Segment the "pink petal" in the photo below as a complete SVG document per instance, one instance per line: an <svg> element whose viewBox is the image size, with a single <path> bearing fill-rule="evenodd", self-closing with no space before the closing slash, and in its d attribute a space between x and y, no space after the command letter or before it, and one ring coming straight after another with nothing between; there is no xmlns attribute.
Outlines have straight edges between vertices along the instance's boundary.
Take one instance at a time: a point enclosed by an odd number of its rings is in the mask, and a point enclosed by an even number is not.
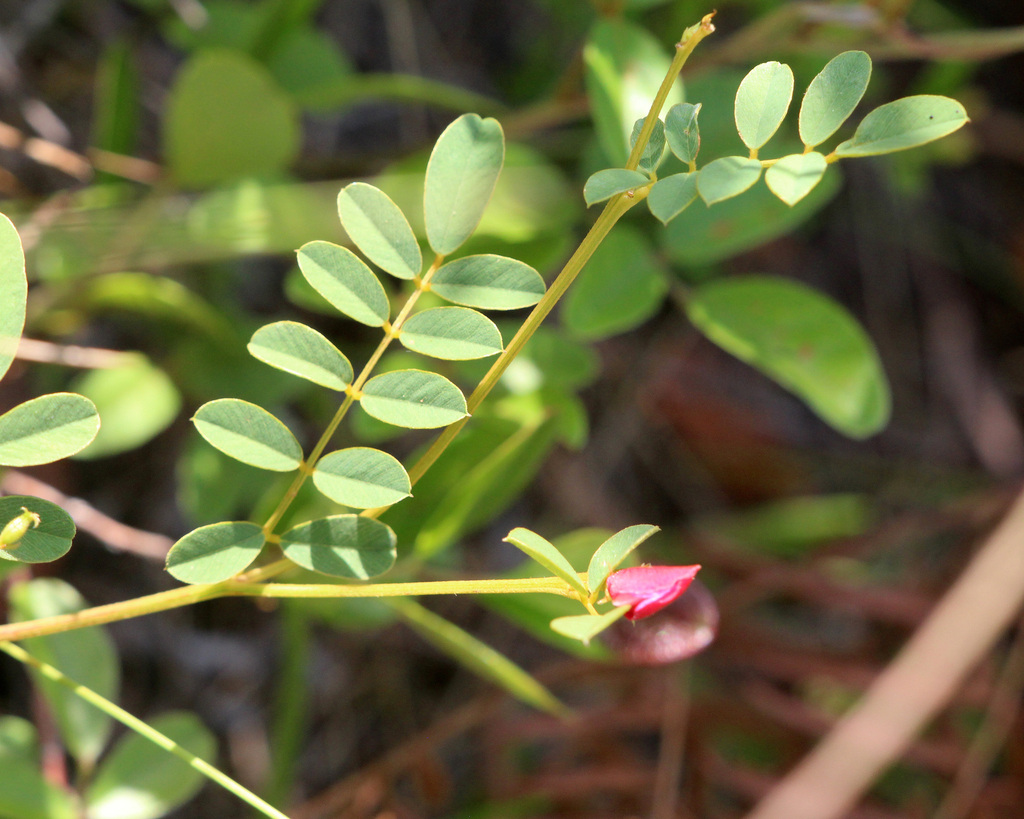
<svg viewBox="0 0 1024 819"><path fill-rule="evenodd" d="M627 619L634 620L651 616L677 599L688 587L700 569L700 565L688 566L646 566L632 567L615 572L608 577L606 587L611 602L617 606L626 605L633 606L625 615Z"/></svg>

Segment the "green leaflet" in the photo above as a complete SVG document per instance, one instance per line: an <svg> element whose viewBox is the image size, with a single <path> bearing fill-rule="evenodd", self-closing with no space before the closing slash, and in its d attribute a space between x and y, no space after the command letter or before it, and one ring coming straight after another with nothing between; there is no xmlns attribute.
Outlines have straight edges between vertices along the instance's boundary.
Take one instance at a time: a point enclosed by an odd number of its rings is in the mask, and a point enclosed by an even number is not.
<svg viewBox="0 0 1024 819"><path fill-rule="evenodd" d="M933 95L918 95L900 99L883 105L870 112L859 125L853 137L839 144L834 153L841 157L868 156L889 153L923 145L956 131L969 120L962 104L948 97Z"/></svg>
<svg viewBox="0 0 1024 819"><path fill-rule="evenodd" d="M709 206L721 201L734 197L746 191L757 182L761 174L761 164L759 160L740 156L731 156L714 160L700 170L697 176L697 188L700 195Z"/></svg>
<svg viewBox="0 0 1024 819"><path fill-rule="evenodd" d="M353 253L346 248L324 241L316 240L303 245L298 252L298 264L303 275L312 287L338 310L350 318L370 326L381 327L389 317L390 307L386 294L380 282L368 267Z"/></svg>
<svg viewBox="0 0 1024 819"><path fill-rule="evenodd" d="M402 327L399 339L407 349L444 360L467 360L483 358L499 353L503 348L502 336L495 324L485 316L471 309L460 307L442 307L425 310L410 317Z"/></svg>
<svg viewBox="0 0 1024 819"><path fill-rule="evenodd" d="M422 267L422 256L419 245L405 216L394 202L383 192L368 183L356 182L348 185L339 193L337 202L339 215L346 232L362 253L380 268L400 279L411 279L418 275Z"/></svg>
<svg viewBox="0 0 1024 819"><path fill-rule="evenodd" d="M199 408L192 420L200 434L212 445L231 457L255 467L272 471L286 472L298 469L303 457L301 446L287 427L273 415L257 405L237 399L224 398L208 402Z"/></svg>
<svg viewBox="0 0 1024 819"><path fill-rule="evenodd" d="M361 509L390 506L411 495L411 486L409 477L401 463L388 453L368 447L353 447L328 453L318 461L313 476L314 485L325 495L338 503Z"/></svg>
<svg viewBox="0 0 1024 819"><path fill-rule="evenodd" d="M246 569L257 557L265 542L265 537L261 528L255 524L247 522L221 522L197 528L177 541L168 554L166 561L167 571L179 581L192 584L213 583L225 580Z"/></svg>
<svg viewBox="0 0 1024 819"><path fill-rule="evenodd" d="M588 207L596 203L607 200L616 195L648 183L649 179L645 174L637 170L630 170L619 168L611 168L597 171L589 177L584 187L584 198Z"/></svg>
<svg viewBox="0 0 1024 819"><path fill-rule="evenodd" d="M25 261L20 238L14 226L6 216L0 213L0 305L4 305L0 312L0 379L8 371L17 350L24 325L27 294L27 284L25 272Z"/></svg>
<svg viewBox="0 0 1024 819"><path fill-rule="evenodd" d="M387 423L406 428L425 429L446 426L468 415L465 399L457 387L443 376L420 370L399 370L372 377L364 387L360 403L364 410L371 416Z"/></svg>
<svg viewBox="0 0 1024 819"><path fill-rule="evenodd" d="M71 393L55 393L26 401L0 416L0 465L19 467L48 463L78 453L95 438L100 427L100 419L94 404L83 396Z"/></svg>
<svg viewBox="0 0 1024 819"><path fill-rule="evenodd" d="M829 138L850 116L864 95L871 75L872 65L869 55L862 51L848 51L834 57L810 83L802 100L798 121L800 138L806 146L814 147Z"/></svg>
<svg viewBox="0 0 1024 819"><path fill-rule="evenodd" d="M527 264L508 257L490 254L482 254L464 257L443 265L435 273L430 283L431 289L443 298L456 304L488 310L510 310L531 306L537 303L544 294L545 286L540 274Z"/></svg>
<svg viewBox="0 0 1024 819"><path fill-rule="evenodd" d="M827 168L825 157L816 151L807 153L790 155L780 159L768 168L765 174L765 180L768 187L778 198L790 206L794 205L806 196L821 180Z"/></svg>
<svg viewBox="0 0 1024 819"><path fill-rule="evenodd" d="M253 335L247 348L254 357L276 368L293 374L330 389L342 391L353 381L353 371L350 362L327 338L317 331L303 324L292 321L280 321L260 327Z"/></svg>
<svg viewBox="0 0 1024 819"><path fill-rule="evenodd" d="M26 563L40 563L53 561L63 556L70 550L76 531L75 523L66 512L55 504L35 497L13 495L0 498L0 531L21 514L24 509L39 516L39 525L27 528L21 538L0 550L0 559Z"/></svg>
<svg viewBox="0 0 1024 819"><path fill-rule="evenodd" d="M735 97L734 112L737 130L744 144L754 152L768 142L778 129L785 117L792 99L794 84L793 71L786 65L773 61L760 64L750 71L741 82Z"/></svg>
<svg viewBox="0 0 1024 819"><path fill-rule="evenodd" d="M294 527L282 535L280 544L285 556L298 565L308 569L332 576L363 580L378 576L390 570L396 559L396 539L393 531L386 525L372 518L349 514L317 519Z"/></svg>

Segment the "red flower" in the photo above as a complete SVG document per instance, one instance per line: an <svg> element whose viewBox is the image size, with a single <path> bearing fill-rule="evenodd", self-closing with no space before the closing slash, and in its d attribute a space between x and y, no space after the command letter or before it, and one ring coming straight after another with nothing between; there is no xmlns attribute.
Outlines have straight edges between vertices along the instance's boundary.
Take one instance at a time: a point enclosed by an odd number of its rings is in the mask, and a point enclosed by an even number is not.
<svg viewBox="0 0 1024 819"><path fill-rule="evenodd" d="M635 620L649 617L679 598L687 589L700 569L700 565L684 566L642 566L623 569L613 573L607 579L606 586L608 597L615 606L628 605L633 607L625 615L626 619Z"/></svg>

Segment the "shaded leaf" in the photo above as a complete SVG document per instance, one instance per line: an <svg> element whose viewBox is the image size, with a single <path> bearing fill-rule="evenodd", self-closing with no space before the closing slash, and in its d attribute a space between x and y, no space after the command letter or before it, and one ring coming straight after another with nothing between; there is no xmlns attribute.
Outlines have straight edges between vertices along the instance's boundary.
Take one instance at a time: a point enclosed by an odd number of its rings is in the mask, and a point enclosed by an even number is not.
<svg viewBox="0 0 1024 819"><path fill-rule="evenodd" d="M567 582L571 587L584 597L588 596L588 590L573 567L555 546L539 535L527 529L520 527L512 530L503 540L514 545L533 559Z"/></svg>
<svg viewBox="0 0 1024 819"><path fill-rule="evenodd" d="M117 701L119 688L119 668L115 647L106 630L100 627L88 627L72 631L27 639L22 642L24 648L37 658L61 670L64 674L108 699ZM69 688L33 673L51 708L65 746L80 765L90 768L105 747L112 725L111 717L80 698ZM22 621L74 613L89 607L87 601L67 583L53 578L44 578L18 584L10 589L13 620Z"/></svg>
<svg viewBox="0 0 1024 819"><path fill-rule="evenodd" d="M666 144L665 125L659 118L655 122L648 142L640 156L637 167L641 171L646 174L651 174L655 172L660 164L664 155ZM642 130L645 118L640 118L634 123L629 142L631 153L637 141Z"/></svg>
<svg viewBox="0 0 1024 819"><path fill-rule="evenodd" d="M604 614L596 615L589 614L559 617L550 622L550 628L560 634L581 641L584 645L588 645L592 639L625 615L629 610L629 606L620 606Z"/></svg>
<svg viewBox="0 0 1024 819"><path fill-rule="evenodd" d="M790 155L780 159L769 167L765 174L765 180L768 187L778 198L792 206L808 194L821 180L827 168L825 157L816 151L807 153Z"/></svg>
<svg viewBox="0 0 1024 819"><path fill-rule="evenodd" d="M431 247L438 255L446 255L459 248L474 231L492 194L504 160L504 138L500 124L493 118L483 119L475 114L464 114L452 122L438 138L427 166L424 193L424 214L427 236Z"/></svg>
<svg viewBox="0 0 1024 819"><path fill-rule="evenodd" d="M346 248L329 242L317 240L301 246L297 256L300 270L311 286L344 315L369 326L381 327L391 314L387 296L380 282L372 272L356 255Z"/></svg>
<svg viewBox="0 0 1024 819"><path fill-rule="evenodd" d="M698 172L693 172L676 174L662 178L655 183L650 190L647 199L649 211L665 225L689 206L698 196L697 186Z"/></svg>
<svg viewBox="0 0 1024 819"><path fill-rule="evenodd" d="M698 118L701 108L701 104L680 103L671 107L665 117L665 126L667 142L673 154L683 162L689 164L695 162L700 148L700 136L698 124Z"/></svg>
<svg viewBox="0 0 1024 819"><path fill-rule="evenodd" d="M643 542L658 531L659 527L645 524L625 528L608 538L594 553L589 563L587 584L590 590L592 600L596 600L608 576L619 567L629 554Z"/></svg>
<svg viewBox="0 0 1024 819"><path fill-rule="evenodd" d="M76 531L75 523L62 508L48 501L30 496L11 495L0 498L0 530L24 512L23 508L38 516L39 524L27 529L19 540L0 550L0 559L26 563L42 563L57 560L70 550Z"/></svg>
<svg viewBox="0 0 1024 819"><path fill-rule="evenodd" d="M356 181L342 189L338 196L338 210L343 226L351 239L365 256L383 270L401 279L411 279L418 275L422 268L422 256L419 245L405 216L394 202L383 192L371 185Z"/></svg>
<svg viewBox="0 0 1024 819"><path fill-rule="evenodd" d="M813 411L838 430L854 438L864 438L881 430L889 420L890 395L886 379L871 339L845 309L827 297L795 281L758 276L715 280L693 290L686 306L689 318L709 339L742 360L754 366L803 399Z"/></svg>
<svg viewBox="0 0 1024 819"><path fill-rule="evenodd" d="M353 447L328 453L318 461L313 476L314 485L325 495L338 503L361 509L390 506L411 495L411 486L409 477L401 463L394 457L380 450L364 447Z"/></svg>
<svg viewBox="0 0 1024 819"><path fill-rule="evenodd" d="M382 374L371 378L364 387L360 403L364 410L371 416L387 423L406 428L423 429L446 426L468 415L465 399L457 387L443 376L420 370L400 370Z"/></svg>
<svg viewBox="0 0 1024 819"><path fill-rule="evenodd" d="M27 292L24 255L20 238L12 222L4 215L0 213L0 305L4 305L0 312L0 379L7 372L17 351L25 321Z"/></svg>
<svg viewBox="0 0 1024 819"><path fill-rule="evenodd" d="M566 707L537 680L506 657L449 621L429 611L413 600L389 597L385 602L397 611L410 626L425 639L480 676L495 683L520 701L546 712L563 715L567 712Z"/></svg>
<svg viewBox="0 0 1024 819"><path fill-rule="evenodd" d="M491 320L476 311L461 307L443 307L425 310L410 317L402 326L399 339L407 349L444 360L472 360L494 355L502 351L503 345L500 331Z"/></svg>
<svg viewBox="0 0 1024 819"><path fill-rule="evenodd" d="M253 335L247 348L254 357L276 368L293 374L330 389L342 391L352 382L353 372L350 362L325 336L306 325L292 321L279 321L261 327Z"/></svg>
<svg viewBox="0 0 1024 819"><path fill-rule="evenodd" d="M872 71L871 57L863 51L846 51L834 57L810 83L803 97L798 120L800 138L805 145L813 147L828 139L851 115L865 93Z"/></svg>
<svg viewBox="0 0 1024 819"><path fill-rule="evenodd" d="M78 819L79 812L70 792L51 783L44 778L36 750L22 747L22 727L31 732L28 741L36 745L34 728L26 721L10 716L0 717L0 766L4 772L0 785L0 815L12 819Z"/></svg>
<svg viewBox="0 0 1024 819"><path fill-rule="evenodd" d="M26 401L0 416L0 465L19 467L49 463L79 452L95 438L100 427L100 418L93 403L85 397L71 393L55 393Z"/></svg>
<svg viewBox="0 0 1024 819"><path fill-rule="evenodd" d="M878 155L920 146L956 131L969 120L962 104L948 97L933 95L918 95L904 98L882 105L870 112L859 125L852 138L839 144L834 152L837 156L846 157Z"/></svg>
<svg viewBox="0 0 1024 819"><path fill-rule="evenodd" d="M494 310L508 310L535 305L545 293L545 285L539 273L527 264L508 257L490 254L482 254L464 257L445 264L436 271L430 282L430 289L446 300L469 307Z"/></svg>
<svg viewBox="0 0 1024 819"><path fill-rule="evenodd" d="M699 194L708 205L739 195L754 185L760 177L762 167L759 160L738 156L731 156L714 160L700 170L697 176L697 185Z"/></svg>
<svg viewBox="0 0 1024 819"><path fill-rule="evenodd" d="M616 195L646 184L650 181L646 175L638 170L630 170L619 168L610 168L597 171L589 177L584 187L584 198L587 206L609 199Z"/></svg>
<svg viewBox="0 0 1024 819"><path fill-rule="evenodd" d="M390 570L396 559L396 539L392 530L386 525L372 518L349 514L322 518L298 525L282 535L280 545L285 556L298 565L308 569L332 576L364 580L380 575Z"/></svg>
<svg viewBox="0 0 1024 819"><path fill-rule="evenodd" d="M85 793L87 819L157 819L195 796L206 781L205 776L185 762L141 735L132 732L124 735L101 764ZM169 712L148 720L151 726L186 750L207 761L214 759L216 752L216 738L193 713Z"/></svg>
<svg viewBox="0 0 1024 819"><path fill-rule="evenodd" d="M298 469L302 461L302 449L295 437L285 425L273 415L257 405L237 399L226 398L214 400L203 405L197 410L192 420L200 434L212 445L229 456L249 465L272 471L286 472Z"/></svg>
<svg viewBox="0 0 1024 819"><path fill-rule="evenodd" d="M166 570L181 582L193 584L216 583L230 578L249 567L259 554L265 542L263 530L258 525L248 522L220 522L197 528L177 541L166 556Z"/></svg>
<svg viewBox="0 0 1024 819"><path fill-rule="evenodd" d="M794 76L789 66L775 61L759 64L745 76L740 85L735 98L734 111L737 130L744 144L753 151L759 149L775 134L785 117L792 99L794 84Z"/></svg>

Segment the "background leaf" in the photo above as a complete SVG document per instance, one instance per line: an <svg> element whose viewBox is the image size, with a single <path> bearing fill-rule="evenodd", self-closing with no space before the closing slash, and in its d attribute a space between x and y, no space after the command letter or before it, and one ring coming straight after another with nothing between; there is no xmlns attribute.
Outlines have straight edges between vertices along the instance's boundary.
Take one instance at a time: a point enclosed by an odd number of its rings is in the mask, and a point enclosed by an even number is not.
<svg viewBox="0 0 1024 819"><path fill-rule="evenodd" d="M862 51L847 51L832 58L808 86L802 101L798 119L799 135L805 146L814 147L829 138L850 116L864 95L871 75L872 65L869 55Z"/></svg>
<svg viewBox="0 0 1024 819"><path fill-rule="evenodd" d="M333 390L342 391L353 381L353 372L350 362L329 340L316 330L298 322L290 321L280 321L260 327L253 335L247 348L254 357L276 368L293 374Z"/></svg>
<svg viewBox="0 0 1024 819"><path fill-rule="evenodd" d="M56 393L25 401L0 417L0 465L20 467L49 463L79 452L95 438L100 426L100 418L93 403L85 397L71 393Z"/></svg>
<svg viewBox="0 0 1024 819"><path fill-rule="evenodd" d="M386 525L374 519L357 515L339 515L306 522L295 527L282 534L280 544L285 556L298 565L311 570L333 576L364 580L383 574L393 566L396 558L396 539L393 531Z"/></svg>
<svg viewBox="0 0 1024 819"><path fill-rule="evenodd" d="M170 93L165 120L164 142L169 167L178 184L189 187L204 187L245 176L279 173L291 164L299 148L300 138L298 119L292 104L264 68L247 56L232 50L198 51L181 70Z"/></svg>
<svg viewBox="0 0 1024 819"><path fill-rule="evenodd" d="M474 114L465 114L453 121L438 138L428 163L424 191L424 213L427 236L432 250L441 255L447 255L462 245L474 231L492 194L504 160L504 138L500 124L494 118L483 119Z"/></svg>
<svg viewBox="0 0 1024 819"><path fill-rule="evenodd" d="M890 398L887 382L871 340L848 312L829 298L795 281L758 276L715 280L695 289L687 303L687 315L706 336L727 351L754 366L803 399L825 421L850 437L865 438L881 430L889 420Z"/></svg>
<svg viewBox="0 0 1024 819"><path fill-rule="evenodd" d="M197 410L192 420L200 434L213 446L236 460L262 469L285 472L299 469L303 455L301 446L287 427L273 415L257 405L236 399L224 398L206 403Z"/></svg>
<svg viewBox="0 0 1024 819"><path fill-rule="evenodd" d="M401 279L411 279L419 274L422 268L422 256L418 243L406 218L396 204L384 193L374 186L359 181L346 186L338 195L338 210L343 226L351 239L365 256L382 269Z"/></svg>
<svg viewBox="0 0 1024 819"><path fill-rule="evenodd" d="M467 415L465 398L454 384L442 376L422 370L400 370L375 376L366 383L360 403L364 410L374 418L396 426L415 429L437 428L451 424Z"/></svg>
<svg viewBox="0 0 1024 819"><path fill-rule="evenodd" d="M25 272L25 261L20 238L14 226L6 216L0 213L0 305L4 305L0 312L0 379L7 372L17 351L25 320L27 293L27 284Z"/></svg>
<svg viewBox="0 0 1024 819"><path fill-rule="evenodd" d="M318 461L313 476L314 485L325 495L338 503L360 509L390 506L411 495L411 486L409 477L401 463L394 457L382 451L365 447L353 447L328 453Z"/></svg>
<svg viewBox="0 0 1024 819"><path fill-rule="evenodd" d="M538 272L525 263L508 257L489 254L483 254L464 257L448 263L438 269L431 280L431 289L444 299L465 306L488 310L510 310L531 306L539 301L546 289L543 281Z"/></svg>
<svg viewBox="0 0 1024 819"><path fill-rule="evenodd" d="M39 659L54 666L69 677L110 700L117 701L119 688L119 667L114 645L104 628L88 627L72 631L28 639L21 642L25 649ZM65 746L78 762L88 768L92 767L106 744L112 724L110 717L60 684L37 675L36 679L51 708ZM73 613L89 607L87 601L67 583L52 577L19 584L11 588L10 599L14 620L21 621Z"/></svg>
<svg viewBox="0 0 1024 819"><path fill-rule="evenodd" d="M317 240L303 245L298 252L298 263L303 275L312 287L329 302L346 316L369 326L380 327L389 318L390 308L387 296L380 282L368 267L348 249L328 242Z"/></svg>
<svg viewBox="0 0 1024 819"><path fill-rule="evenodd" d="M870 112L859 125L853 137L841 143L835 148L835 154L842 157L869 156L909 149L936 140L957 130L969 120L962 104L948 97L933 95L918 95L900 99L883 105Z"/></svg>
<svg viewBox="0 0 1024 819"><path fill-rule="evenodd" d="M495 324L485 316L471 309L460 307L441 307L422 311L410 317L402 327L399 339L406 348L415 352L446 360L466 360L477 359L497 354L504 348L501 335Z"/></svg>
<svg viewBox="0 0 1024 819"><path fill-rule="evenodd" d="M247 522L219 522L195 529L178 540L171 549L166 560L167 571L181 582L193 584L215 583L225 580L246 569L257 557L265 542L265 536L260 526Z"/></svg>
<svg viewBox="0 0 1024 819"><path fill-rule="evenodd" d="M76 531L75 523L62 508L51 502L31 496L11 495L0 498L0 529L20 514L23 507L38 515L40 520L38 527L30 528L14 546L0 550L0 558L23 563L42 563L57 560L70 550Z"/></svg>
<svg viewBox="0 0 1024 819"><path fill-rule="evenodd" d="M85 795L87 819L158 819L193 797L206 781L205 777L187 763L140 735L131 732L124 735L101 764ZM216 738L194 714L183 712L168 712L148 720L151 726L186 750L207 761L214 760L216 752Z"/></svg>
<svg viewBox="0 0 1024 819"><path fill-rule="evenodd" d="M0 721L0 764L4 773L0 780L0 815L14 819L76 819L78 815L76 806L70 793L48 781L43 775L39 762L36 732L31 723L13 716L1 716Z"/></svg>

